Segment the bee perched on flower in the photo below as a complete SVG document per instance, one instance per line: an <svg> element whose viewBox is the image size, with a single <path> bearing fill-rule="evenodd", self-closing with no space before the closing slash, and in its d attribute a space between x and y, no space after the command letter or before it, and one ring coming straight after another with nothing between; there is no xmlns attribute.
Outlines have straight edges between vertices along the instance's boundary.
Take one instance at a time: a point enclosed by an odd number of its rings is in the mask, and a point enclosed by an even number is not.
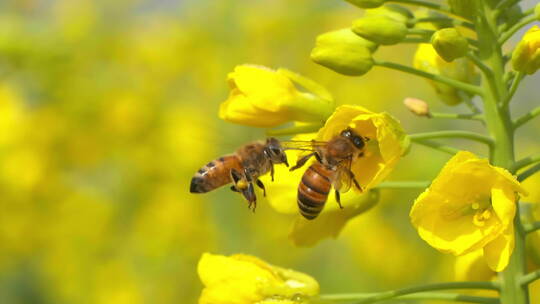
<svg viewBox="0 0 540 304"><path fill-rule="evenodd" d="M478 158L470 152L461 151L448 162L428 189L423 192L416 200L410 212L411 220L421 237L433 247L443 252L459 256L483 248L483 256L490 268L498 272L503 270L507 265L514 248L514 228L513 221L516 211L516 203L517 193L527 194L518 181L505 169L490 165L487 160Z"/></svg>
<svg viewBox="0 0 540 304"><path fill-rule="evenodd" d="M336 237L349 219L367 210L378 201L378 193L369 191L375 187L388 176L408 147L408 138L397 120L387 113L375 113L359 106L345 105L337 108L317 134L296 136L293 140L308 142L312 139L317 143L327 143L347 130L369 139L362 148L361 155L354 156L354 160L350 161L350 169L361 188L355 187L356 191L348 191L343 196L343 210L340 210L338 196L330 195L324 208L317 219L309 223L301 218L296 221L290 236L295 244L309 246L326 237ZM279 212L293 214L299 212L296 204L303 181L303 176L309 166L306 165L304 170L297 170L289 173L287 168L276 168L276 173L282 177L267 187L274 195L268 197L271 206ZM295 151L289 151L287 157L292 165L296 160L300 161L303 156ZM312 162L320 162L316 158ZM262 177L264 182L267 177Z"/></svg>
<svg viewBox="0 0 540 304"><path fill-rule="evenodd" d="M271 265L253 256L241 254L236 254L228 257L226 256L204 253L199 261L198 268L199 276L205 287L199 299L199 304L227 303L232 304L249 304L278 303L282 304L293 303L308 303L310 298L319 294L319 285L317 281L307 274Z"/></svg>

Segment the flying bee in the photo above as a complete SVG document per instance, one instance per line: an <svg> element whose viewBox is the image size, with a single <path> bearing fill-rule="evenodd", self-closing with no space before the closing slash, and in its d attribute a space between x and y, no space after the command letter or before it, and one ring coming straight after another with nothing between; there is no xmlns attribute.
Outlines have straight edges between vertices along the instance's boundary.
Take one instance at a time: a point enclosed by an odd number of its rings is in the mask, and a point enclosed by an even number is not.
<svg viewBox="0 0 540 304"><path fill-rule="evenodd" d="M273 182L274 170L274 165L283 163L288 167L287 158L283 148L278 140L274 138L269 138L265 141L258 141L246 144L237 149L235 153L221 157L203 166L192 178L190 188L190 193L205 193L228 184L232 182L231 190L241 193L248 202L248 207L254 211L256 207L256 197L253 184L254 183L263 190L263 193L266 197L266 191L264 185L259 179L259 177L269 172Z"/></svg>
<svg viewBox="0 0 540 304"><path fill-rule="evenodd" d="M333 187L335 191L335 198L341 209L340 193L345 193L350 189L352 183L358 190L362 191L362 188L356 179L354 174L351 170L351 166L354 160L359 157L363 156L366 143L370 138L359 136L352 129L348 128L338 135L326 142L314 141L308 142L304 142L305 148L297 147L298 150L307 150L311 152L298 160L297 164L289 169L291 171L296 170L304 165L313 155L317 161L310 165L303 175L298 187L297 202L300 212L305 218L310 220L316 218L324 207L331 189ZM288 145L294 145L291 141Z"/></svg>

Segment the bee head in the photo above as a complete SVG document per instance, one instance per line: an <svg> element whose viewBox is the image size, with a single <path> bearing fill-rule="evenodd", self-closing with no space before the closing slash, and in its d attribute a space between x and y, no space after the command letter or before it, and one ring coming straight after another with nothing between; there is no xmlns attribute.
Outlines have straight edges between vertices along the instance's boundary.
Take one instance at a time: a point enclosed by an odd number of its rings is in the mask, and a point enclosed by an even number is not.
<svg viewBox="0 0 540 304"><path fill-rule="evenodd" d="M280 143L276 138L271 137L269 138L268 138L266 142L266 146L264 152L271 161L272 163L277 164L284 163L287 167L289 166L286 155L283 148Z"/></svg>
<svg viewBox="0 0 540 304"><path fill-rule="evenodd" d="M342 131L340 135L350 140L355 147L359 149L365 148L364 147L366 142L369 141L369 138L360 136L355 133L352 129L348 128L343 131Z"/></svg>

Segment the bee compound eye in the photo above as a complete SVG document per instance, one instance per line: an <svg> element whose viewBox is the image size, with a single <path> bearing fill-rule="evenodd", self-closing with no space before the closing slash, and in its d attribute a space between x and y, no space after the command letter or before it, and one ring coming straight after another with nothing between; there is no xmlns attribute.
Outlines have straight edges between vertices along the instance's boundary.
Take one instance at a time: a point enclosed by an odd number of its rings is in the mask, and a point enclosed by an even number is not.
<svg viewBox="0 0 540 304"><path fill-rule="evenodd" d="M365 145L364 144L363 140L359 137L354 137L353 142L353 143L356 147L361 148Z"/></svg>

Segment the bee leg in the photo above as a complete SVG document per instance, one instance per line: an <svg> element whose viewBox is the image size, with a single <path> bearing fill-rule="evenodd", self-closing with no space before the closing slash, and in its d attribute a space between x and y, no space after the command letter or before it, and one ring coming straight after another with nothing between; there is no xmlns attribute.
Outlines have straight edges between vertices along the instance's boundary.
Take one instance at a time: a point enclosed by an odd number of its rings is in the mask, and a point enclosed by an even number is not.
<svg viewBox="0 0 540 304"><path fill-rule="evenodd" d="M354 173L350 170L346 170L347 174L349 175L353 182L356 188L361 192L363 192L363 188L360 185L356 178Z"/></svg>
<svg viewBox="0 0 540 304"><path fill-rule="evenodd" d="M343 205L342 207L340 199L340 195L339 191L335 190L335 198L341 210L342 208L343 210Z"/></svg>
<svg viewBox="0 0 540 304"><path fill-rule="evenodd" d="M272 163L270 171L271 179L272 183L274 180L274 167Z"/></svg>
<svg viewBox="0 0 540 304"><path fill-rule="evenodd" d="M314 155L319 163L322 163L322 159L320 155L316 152L315 151Z"/></svg>
<svg viewBox="0 0 540 304"><path fill-rule="evenodd" d="M261 180L257 179L256 182L257 186L263 190L263 196L267 197L266 196L266 192L265 187Z"/></svg>
<svg viewBox="0 0 540 304"><path fill-rule="evenodd" d="M253 184L251 183L249 183L246 189L242 191L242 194L244 197L248 202L248 208L254 212L256 207L256 196L254 190Z"/></svg>
<svg viewBox="0 0 540 304"><path fill-rule="evenodd" d="M289 171L292 171L297 169L303 166L312 156L316 156L317 160L319 160L320 159L317 153L311 153L307 155L306 155L299 159L295 165L293 167L289 168Z"/></svg>
<svg viewBox="0 0 540 304"><path fill-rule="evenodd" d="M230 170L230 174L231 178L232 181L235 186L242 180L242 176L240 172L239 172L234 168Z"/></svg>
<svg viewBox="0 0 540 304"><path fill-rule="evenodd" d="M231 186L230 189L234 192L239 192L239 191L235 186Z"/></svg>

